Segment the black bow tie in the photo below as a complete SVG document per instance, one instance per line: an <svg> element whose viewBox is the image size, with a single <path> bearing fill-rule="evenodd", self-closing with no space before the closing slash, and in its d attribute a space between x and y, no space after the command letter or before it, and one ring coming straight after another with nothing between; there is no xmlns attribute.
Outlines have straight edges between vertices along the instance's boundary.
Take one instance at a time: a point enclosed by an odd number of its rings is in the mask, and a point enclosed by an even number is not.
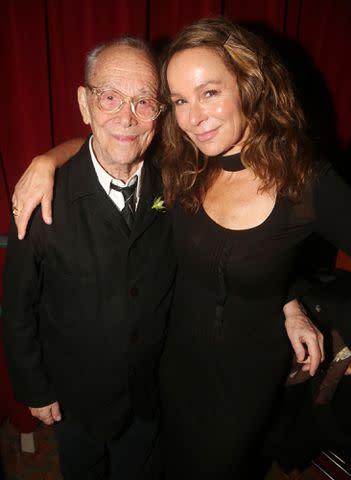
<svg viewBox="0 0 351 480"><path fill-rule="evenodd" d="M136 181L131 185L123 187L116 185L111 182L110 187L109 188L120 192L123 194L125 204L123 210L122 208L121 213L127 224L130 230L131 230L134 221L135 207L136 203L135 192L137 187L138 179L136 176Z"/></svg>

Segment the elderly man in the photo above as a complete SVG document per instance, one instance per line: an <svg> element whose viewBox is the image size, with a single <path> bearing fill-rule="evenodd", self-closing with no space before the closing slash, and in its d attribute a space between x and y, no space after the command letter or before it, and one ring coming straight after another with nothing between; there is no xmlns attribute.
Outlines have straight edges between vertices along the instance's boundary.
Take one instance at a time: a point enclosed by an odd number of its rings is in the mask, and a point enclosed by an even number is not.
<svg viewBox="0 0 351 480"><path fill-rule="evenodd" d="M20 242L16 237L14 225L11 232L5 270L4 297L4 332L9 368L17 400L29 406L32 414L47 424L55 422L63 479L80 480L109 478L121 480L147 477L148 463L157 435L157 366L162 346L175 269L168 214L162 211L162 200L155 201L161 194L161 185L158 172L150 158L144 157L154 135L156 119L164 107L157 100L158 78L152 58L147 48L140 40L126 37L95 48L88 56L86 62L86 85L78 88L78 100L83 121L91 126L92 134L80 150L58 173L53 205L55 220L53 226L43 223L39 210L35 213L26 238Z"/></svg>

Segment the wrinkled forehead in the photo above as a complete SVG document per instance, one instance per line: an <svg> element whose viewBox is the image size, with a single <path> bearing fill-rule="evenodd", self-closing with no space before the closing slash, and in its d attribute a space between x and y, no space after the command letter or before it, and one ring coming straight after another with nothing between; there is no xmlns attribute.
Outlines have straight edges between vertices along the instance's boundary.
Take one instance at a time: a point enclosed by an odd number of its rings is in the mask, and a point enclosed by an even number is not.
<svg viewBox="0 0 351 480"><path fill-rule="evenodd" d="M145 52L128 46L121 45L107 48L98 56L92 68L90 82L95 86L104 86L116 88L129 95L135 95L141 93L149 93L156 94L158 89L159 80L155 65Z"/></svg>

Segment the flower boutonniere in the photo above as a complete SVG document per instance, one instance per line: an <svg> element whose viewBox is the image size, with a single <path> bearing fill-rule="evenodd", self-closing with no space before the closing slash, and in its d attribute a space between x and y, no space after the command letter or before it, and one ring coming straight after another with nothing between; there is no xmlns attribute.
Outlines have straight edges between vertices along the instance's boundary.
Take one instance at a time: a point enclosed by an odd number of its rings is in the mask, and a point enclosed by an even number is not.
<svg viewBox="0 0 351 480"><path fill-rule="evenodd" d="M152 205L151 209L153 209L157 211L165 212L166 210L166 208L164 204L164 201L160 195L159 197L155 197L155 198Z"/></svg>

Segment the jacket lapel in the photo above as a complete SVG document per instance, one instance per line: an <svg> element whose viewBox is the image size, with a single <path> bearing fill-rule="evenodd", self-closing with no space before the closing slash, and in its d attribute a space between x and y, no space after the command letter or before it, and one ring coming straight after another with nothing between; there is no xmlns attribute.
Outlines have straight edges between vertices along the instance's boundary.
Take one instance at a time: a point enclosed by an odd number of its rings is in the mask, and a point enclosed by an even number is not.
<svg viewBox="0 0 351 480"><path fill-rule="evenodd" d="M100 185L99 185L101 190L94 200L95 200L92 206L93 211L94 209L94 214L99 215L103 218L110 224L117 229L123 232L126 237L130 237L130 232L128 227L122 215L116 206Z"/></svg>
<svg viewBox="0 0 351 480"><path fill-rule="evenodd" d="M74 158L74 162L71 162L70 185L71 203L83 200L87 202L90 213L104 219L116 229L124 234L128 238L130 233L124 219L113 202L106 193L100 184L93 165L90 155L88 140L87 139L84 145Z"/></svg>
<svg viewBox="0 0 351 480"><path fill-rule="evenodd" d="M162 185L159 171L153 166L151 158L146 158L144 162L142 183L141 194L138 207L136 212L135 221L130 236L131 243L135 240L151 225L158 215L163 214L152 208L155 198L162 195Z"/></svg>

